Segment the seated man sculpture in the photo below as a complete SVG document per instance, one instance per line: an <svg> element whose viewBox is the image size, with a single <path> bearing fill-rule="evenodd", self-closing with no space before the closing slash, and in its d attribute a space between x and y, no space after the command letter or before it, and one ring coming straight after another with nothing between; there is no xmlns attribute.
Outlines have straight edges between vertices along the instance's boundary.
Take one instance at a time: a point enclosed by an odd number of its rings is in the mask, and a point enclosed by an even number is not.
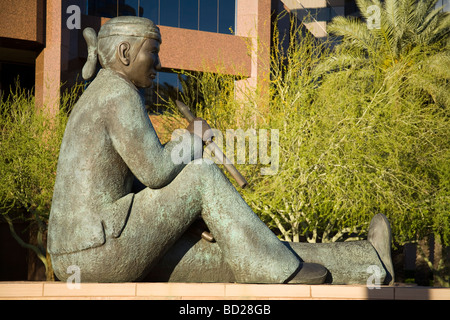
<svg viewBox="0 0 450 320"><path fill-rule="evenodd" d="M171 159L171 150L181 142L161 144L150 121L138 88L151 86L161 65L158 54L161 42L160 30L148 19L136 17L118 17L110 20L102 26L97 36L91 28L85 29L84 35L88 43L89 57L83 71L83 78L93 77L98 56L102 68L72 110L61 146L52 206L49 220L48 247L54 271L59 280L65 280L71 275L66 272L73 264L80 268L82 282L128 282L142 279L176 281L263 283L293 283L318 284L331 279L333 283L349 283L362 282L371 275L365 273L368 266L375 265L381 270L380 277L387 282L392 280L392 263L390 259L390 227L384 216L376 215L369 230L369 240L352 243L314 245L282 242L254 213L227 178L213 162L201 159L202 155L195 153L209 137L200 137L194 134L192 122L187 129L191 132L186 160L176 164ZM201 217L214 238L214 242L206 241L187 231ZM137 192L132 188L135 177L146 187ZM202 135L210 128L203 119L195 119L203 122Z"/></svg>

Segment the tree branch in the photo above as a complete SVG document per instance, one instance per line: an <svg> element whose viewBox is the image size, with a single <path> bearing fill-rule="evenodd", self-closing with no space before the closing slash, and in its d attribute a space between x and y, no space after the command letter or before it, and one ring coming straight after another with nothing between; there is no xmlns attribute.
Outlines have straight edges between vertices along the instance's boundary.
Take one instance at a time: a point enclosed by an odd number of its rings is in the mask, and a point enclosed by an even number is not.
<svg viewBox="0 0 450 320"><path fill-rule="evenodd" d="M11 219L10 219L8 215L3 215L3 216L7 223L8 223L11 234L16 241L24 248L29 249L36 253L38 257L43 263L47 273L48 267L47 259L45 253L41 252L41 251L38 247L25 242L19 237L15 231L14 226Z"/></svg>

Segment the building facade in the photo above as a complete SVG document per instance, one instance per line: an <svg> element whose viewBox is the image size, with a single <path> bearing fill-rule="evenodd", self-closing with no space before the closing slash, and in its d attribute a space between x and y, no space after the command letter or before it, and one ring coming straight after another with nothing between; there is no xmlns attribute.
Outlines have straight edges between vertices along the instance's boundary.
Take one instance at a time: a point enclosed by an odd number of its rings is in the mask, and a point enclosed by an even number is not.
<svg viewBox="0 0 450 320"><path fill-rule="evenodd" d="M81 31L86 27L92 27L98 31L101 25L109 19L119 15L136 15L148 18L160 26L163 40L160 56L163 69L159 74L152 92L156 92L165 85L180 90L179 78L172 70L184 70L198 72L217 72L217 61L221 62L221 71L238 77L237 85L248 85L255 86L269 74L267 69L269 56L268 50L256 50L257 42L270 46L272 19L277 13L286 10L298 16L300 20L306 19L305 27L317 38L327 37L326 26L336 15L358 16L359 12L354 0L0 0L0 92L6 95L18 77L22 87L28 89L35 88L36 103L49 109L57 108L62 85L69 86L82 79L80 74L88 52ZM446 12L450 9L450 0L439 0L436 6L444 6ZM150 103L157 97L146 92Z"/></svg>
<svg viewBox="0 0 450 320"><path fill-rule="evenodd" d="M269 57L269 50L249 49L249 45L255 49L257 41L270 46L272 15L285 9L302 17L309 13L316 18L307 23L307 28L318 37L326 36L326 24L333 16L347 14L355 1L341 0L61 0L0 0L0 89L5 95L18 77L23 88L34 88L37 104L51 110L57 109L61 89L82 80L80 74L88 52L81 31L87 27L92 27L97 31L106 20L119 15L136 15L148 18L160 26L163 40L160 55L163 70L159 74L153 91L158 91L161 86L170 86L176 89L180 88L179 79L173 70L183 70L199 72L217 72L217 61L221 62L221 72L237 76L237 85L248 85L255 86L268 75L267 64ZM149 100L156 99L154 95L148 95Z"/></svg>

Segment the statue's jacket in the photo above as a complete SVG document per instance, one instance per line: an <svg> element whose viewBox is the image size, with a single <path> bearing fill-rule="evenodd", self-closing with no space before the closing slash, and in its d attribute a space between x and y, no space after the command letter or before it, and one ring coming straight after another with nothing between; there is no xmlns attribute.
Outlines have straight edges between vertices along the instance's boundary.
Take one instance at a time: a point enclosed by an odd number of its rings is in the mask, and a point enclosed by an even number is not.
<svg viewBox="0 0 450 320"><path fill-rule="evenodd" d="M118 238L125 227L133 203L134 195L131 191L134 177L148 187L159 188L167 184L183 169L170 161L170 151L162 146L151 124L142 98L135 86L115 71L102 68L96 77L82 95L71 112L61 145L51 210L49 219L48 238L48 253L55 255L75 252L103 245L110 238Z"/></svg>

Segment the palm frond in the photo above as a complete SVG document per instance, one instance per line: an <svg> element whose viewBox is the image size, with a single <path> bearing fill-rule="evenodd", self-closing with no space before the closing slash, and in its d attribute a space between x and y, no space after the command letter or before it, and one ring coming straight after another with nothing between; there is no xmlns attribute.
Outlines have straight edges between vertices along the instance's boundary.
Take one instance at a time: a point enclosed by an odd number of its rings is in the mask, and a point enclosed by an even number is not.
<svg viewBox="0 0 450 320"><path fill-rule="evenodd" d="M384 13L383 17L390 26L394 29L398 28L399 27L400 5L400 1L402 0L386 0L384 3Z"/></svg>
<svg viewBox="0 0 450 320"><path fill-rule="evenodd" d="M366 20L371 18L371 17L373 13L369 8L374 5L381 9L381 2L378 0L356 0L356 3L362 15Z"/></svg>
<svg viewBox="0 0 450 320"><path fill-rule="evenodd" d="M344 53L333 56L319 64L314 68L313 72L313 76L316 78L326 75L328 73L341 71L350 68L360 68L367 64L367 59L361 56L354 55L350 53Z"/></svg>
<svg viewBox="0 0 450 320"><path fill-rule="evenodd" d="M370 54L373 53L374 48L375 40L372 34L368 28L366 24L353 17L351 18L337 17L333 19L333 23L329 25L328 31L333 34L339 37L343 37L344 41L350 43L355 47L361 50L363 50Z"/></svg>

